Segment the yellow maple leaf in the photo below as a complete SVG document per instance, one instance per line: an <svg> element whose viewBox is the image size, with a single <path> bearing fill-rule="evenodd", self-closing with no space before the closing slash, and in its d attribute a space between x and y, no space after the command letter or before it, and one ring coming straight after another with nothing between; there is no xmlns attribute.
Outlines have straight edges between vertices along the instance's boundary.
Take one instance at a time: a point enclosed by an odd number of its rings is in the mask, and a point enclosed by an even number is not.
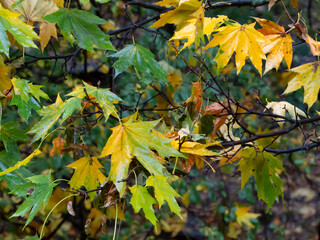
<svg viewBox="0 0 320 240"><path fill-rule="evenodd" d="M4 65L6 66L0 66L0 89L2 94L4 94L4 90L8 90L11 89L12 85L10 75L12 68L13 67L8 66Z"/></svg>
<svg viewBox="0 0 320 240"><path fill-rule="evenodd" d="M202 6L202 1L194 0L181 1L163 0L165 1L160 1L156 3L158 5L168 7L174 7L176 8L172 10L164 13L160 15L160 19L153 24L150 28L154 28L152 27L158 28L163 26L166 24L174 24L178 26L182 24L185 24L186 21L193 18L197 18L204 13L204 9Z"/></svg>
<svg viewBox="0 0 320 240"><path fill-rule="evenodd" d="M76 169L70 181L69 182L70 186L76 188L80 188L81 186L85 186L87 190L92 190L96 188L105 181L105 177L103 173L98 169L103 168L104 168L99 162L97 158L98 157L84 157L68 165L67 166L67 167ZM94 192L93 192L89 194L90 198L92 201L95 194Z"/></svg>
<svg viewBox="0 0 320 240"><path fill-rule="evenodd" d="M250 221L251 219L255 219L261 215L261 214L254 213L250 213L250 207L249 207L236 203L236 207L237 209L235 212L235 213L237 217L237 223L243 226L244 224L251 228L255 227L254 226Z"/></svg>
<svg viewBox="0 0 320 240"><path fill-rule="evenodd" d="M265 54L262 49L262 45L270 41L263 35L254 28L255 23L242 25L236 22L232 22L227 24L227 26L218 28L217 33L213 35L213 38L207 45L204 49L206 49L220 45L220 49L215 58L215 60L217 63L219 71L227 65L234 52L236 52L235 60L236 64L237 72L238 74L245 63L245 61L248 56L255 67L259 72L262 76L262 59L266 59Z"/></svg>
<svg viewBox="0 0 320 240"><path fill-rule="evenodd" d="M290 35L286 33L284 28L273 22L269 20L253 17L262 27L262 29L258 29L257 31L261 32L270 42L264 45L263 49L265 53L269 53L267 57L266 65L264 74L273 68L278 69L283 58L284 58L286 62L289 70L292 62L293 51L292 53L292 43L293 41Z"/></svg>
<svg viewBox="0 0 320 240"><path fill-rule="evenodd" d="M179 145L179 141L177 140L173 140L175 141L171 141L172 146L177 149L180 149L181 152L200 156L218 156L219 154L210 150L209 150L206 148L213 145L217 145L220 143L216 142L215 142L207 144L202 144L197 142L193 142L187 141L182 143L180 147Z"/></svg>
<svg viewBox="0 0 320 240"><path fill-rule="evenodd" d="M196 43L196 49L199 44L199 40L203 38L204 35L209 35L216 29L221 26L224 22L224 21L228 19L227 16L222 15L215 18L208 18L206 17L202 19L201 18L193 19L188 20L186 24L180 29L176 31L174 35L170 40L177 40L188 39L181 50L187 47L190 47L195 41ZM200 22L203 22L202 27L203 29L201 30Z"/></svg>
<svg viewBox="0 0 320 240"><path fill-rule="evenodd" d="M53 23L46 22L45 21L40 23L40 31L39 35L40 39L39 39L41 47L42 52L49 42L50 38L53 37L57 39L57 34L56 25L57 24Z"/></svg>
<svg viewBox="0 0 320 240"><path fill-rule="evenodd" d="M292 69L290 71L296 73L295 77L290 81L289 82L287 87L284 93L282 94L287 94L297 90L301 88L302 87L304 87L304 102L308 104L308 108L309 108L314 104L318 97L318 93L320 88L320 66L319 68L320 62L319 61L308 63L307 63Z"/></svg>

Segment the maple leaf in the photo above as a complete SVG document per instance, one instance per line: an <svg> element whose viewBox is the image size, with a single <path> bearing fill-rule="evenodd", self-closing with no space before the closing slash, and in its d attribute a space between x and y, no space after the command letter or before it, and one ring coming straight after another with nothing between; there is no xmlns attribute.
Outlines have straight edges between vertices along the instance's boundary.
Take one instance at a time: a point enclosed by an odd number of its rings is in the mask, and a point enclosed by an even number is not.
<svg viewBox="0 0 320 240"><path fill-rule="evenodd" d="M165 201L167 202L169 206L171 211L175 213L180 217L182 218L181 214L181 210L175 198L176 197L181 197L167 182L167 178L166 176L154 175L150 176L149 176L146 182L146 186L152 186L154 189L155 194L154 195L158 202L160 207L164 204L164 200Z"/></svg>
<svg viewBox="0 0 320 240"><path fill-rule="evenodd" d="M67 166L67 167L76 169L72 177L69 182L70 186L78 189L82 186L85 186L88 191L92 190L98 187L100 182L101 185L105 180L106 177L104 175L99 169L104 168L99 162L97 158L98 157L84 157L68 165ZM89 195L90 199L93 200L95 194L96 193L93 192L89 193Z"/></svg>
<svg viewBox="0 0 320 240"><path fill-rule="evenodd" d="M179 140L174 140L176 141L171 141L172 146L177 149L180 149L181 152L200 156L215 156L220 155L217 153L207 149L207 147L214 145L218 145L219 143L217 142L205 144L197 143L199 142L194 142L186 141L181 144L179 144Z"/></svg>
<svg viewBox="0 0 320 240"><path fill-rule="evenodd" d="M118 52L114 54L110 55L110 57L114 57L119 58L113 65L115 69L115 76L117 76L124 71L130 67L128 66L133 66L137 75L139 79L144 81L145 85L151 83L156 78L161 81L166 81L166 73L155 59L153 54L148 50L142 46L137 44L130 44L125 47Z"/></svg>
<svg viewBox="0 0 320 240"><path fill-rule="evenodd" d="M257 31L261 32L270 42L263 47L263 51L266 53L269 53L267 57L265 69L264 74L273 68L278 69L283 58L284 58L287 64L288 69L290 69L292 61L293 52L292 51L292 43L293 41L290 35L286 33L284 28L273 22L269 20L253 17L262 27L262 29L258 29Z"/></svg>
<svg viewBox="0 0 320 240"><path fill-rule="evenodd" d="M300 119L299 115L305 117L305 118L307 117L305 113L301 110L293 105L285 101L276 102L272 101L274 102L269 102L266 106L267 109L272 109L274 114L280 115L281 116L285 116L286 114L286 112L288 112L291 118L295 120L298 119ZM283 119L279 118L276 118L274 119L279 122L278 123L281 127L283 124Z"/></svg>
<svg viewBox="0 0 320 240"><path fill-rule="evenodd" d="M246 225L250 228L253 228L254 226L250 221L251 219L255 219L261 215L262 214L252 213L249 212L251 208L249 205L249 207L236 203L236 209L235 214L237 218L236 219L237 223L241 225L241 226Z"/></svg>
<svg viewBox="0 0 320 240"><path fill-rule="evenodd" d="M46 47L49 42L50 38L53 37L56 39L57 39L57 32L56 27L54 23L51 23L43 21L43 22L40 23L40 30L39 35L40 39L39 39L41 47L42 52L43 52L45 47Z"/></svg>
<svg viewBox="0 0 320 240"><path fill-rule="evenodd" d="M262 76L262 59L266 59L265 54L262 49L262 45L270 42L264 35L257 31L254 27L256 23L242 25L236 22L228 22L226 27L221 27L217 29L217 33L213 34L213 39L208 43L204 49L206 49L220 45L219 51L216 56L215 60L218 66L218 70L221 71L228 63L234 52L236 52L235 61L236 62L237 74L238 74L245 63L246 57L249 57L252 63Z"/></svg>
<svg viewBox="0 0 320 240"><path fill-rule="evenodd" d="M123 194L127 183L121 181L127 177L129 165L133 156L135 156L140 163L152 174L163 175L164 168L162 164L155 158L150 149L154 149L160 154L167 156L185 157L170 145L171 140L157 134L153 131L151 131L159 122L159 120L146 122L133 122L132 116L127 122L123 123L118 126L111 129L113 132L109 138L101 154L101 157L111 155L111 167L109 175L109 179L115 184L120 194L120 198Z"/></svg>
<svg viewBox="0 0 320 240"><path fill-rule="evenodd" d="M306 44L307 42L310 47L311 53L312 51L313 56L319 56L320 54L320 42L316 41L307 34L306 35L306 40L305 38Z"/></svg>
<svg viewBox="0 0 320 240"><path fill-rule="evenodd" d="M0 70L1 74L0 75L0 94L2 93L3 95L4 91L10 90L9 89L12 87L11 78L10 78L12 67L8 66L1 66L0 64Z"/></svg>
<svg viewBox="0 0 320 240"><path fill-rule="evenodd" d="M212 134L214 137L216 133L225 122L228 116L228 113L226 104L220 102L215 102L207 106L204 106L203 110L201 112L202 114L206 114L214 116L217 115L215 116L223 115L215 118L214 125L214 129L212 133Z"/></svg>
<svg viewBox="0 0 320 240"><path fill-rule="evenodd" d="M174 36L169 40L177 40L188 39L186 43L183 46L181 50L187 47L190 47L195 41L196 48L198 48L201 38L203 41L203 36L205 35L209 35L216 29L221 26L228 17L223 15L221 15L216 18L208 18L206 17L202 19L192 19L188 20L186 24L181 27L180 29L175 31ZM203 25L204 26L199 26L199 22L200 20Z"/></svg>
<svg viewBox="0 0 320 240"><path fill-rule="evenodd" d="M319 75L320 77L320 69L319 67L320 61L304 64L295 68L294 68L289 71L296 73L296 74L293 79L289 81L288 85L284 93L282 94L287 94L297 90L301 88L303 85L304 89L304 102L308 104L308 108L310 108L314 104L318 97L318 93L320 88Z"/></svg>
<svg viewBox="0 0 320 240"><path fill-rule="evenodd" d="M114 117L118 117L116 107L112 104L123 100L108 89L94 87L84 82L83 81L84 87L77 87L74 91L67 95L68 96L72 96L76 97L80 99L87 97L87 94L94 97L95 101L99 104L103 111L103 113L105 117L105 121L107 121L111 113ZM66 106L68 103L71 105L79 106L79 103L77 99L70 100L72 99L72 98L67 101ZM67 105L64 110L68 111L69 107ZM64 115L63 119L66 119L67 113L66 115ZM70 115L71 115L73 111L72 111ZM68 102L71 101L73 102Z"/></svg>
<svg viewBox="0 0 320 240"><path fill-rule="evenodd" d="M64 146L66 142L59 134L59 136L55 138L52 142L53 143L53 147L50 152L50 157L53 157L56 152L58 152L62 157L62 151L64 148Z"/></svg>
<svg viewBox="0 0 320 240"><path fill-rule="evenodd" d="M33 31L33 27L26 24L22 22L19 18L20 14L12 12L8 10L3 8L0 3L0 37L1 35L0 42L0 51L8 56L9 56L9 52L10 42L8 36L6 32L7 30L11 34L18 43L24 47L30 47L37 48L32 39L39 39L38 35Z"/></svg>
<svg viewBox="0 0 320 240"><path fill-rule="evenodd" d="M28 131L29 135L35 133L35 135L32 141L32 143L40 139L44 138L48 131L60 117L62 113L61 109L65 103L63 101L60 97L59 95L58 95L55 103L46 107L44 107L40 110L38 112L43 118L33 126L31 130Z"/></svg>
<svg viewBox="0 0 320 240"><path fill-rule="evenodd" d="M156 227L157 218L156 218L153 207L153 204L157 204L157 201L151 196L146 187L135 185L134 186L129 188L132 194L132 197L130 202L132 205L136 214L137 213L139 212L141 208L143 209L146 219L147 219Z"/></svg>
<svg viewBox="0 0 320 240"><path fill-rule="evenodd" d="M176 8L172 10L164 13L160 15L160 19L153 24L150 28L154 28L152 27L158 28L165 25L166 24L173 24L178 25L179 29L179 25L184 24L188 20L195 18L197 19L199 15L203 15L204 9L202 6L202 1L194 0L181 1L177 0L167 1L169 0L164 0L156 3L158 5L168 7L174 7Z"/></svg>
<svg viewBox="0 0 320 240"><path fill-rule="evenodd" d="M41 18L58 10L58 8L54 0L25 0L23 1L19 4L15 5L16 0L3 0L8 7L13 11L19 13L21 13L21 17L24 22L43 21Z"/></svg>
<svg viewBox="0 0 320 240"><path fill-rule="evenodd" d="M41 90L42 86L43 85L34 85L26 80L17 78L13 78L12 80L13 88L14 86L14 91L16 95L20 95L22 99L26 102L30 99L31 95L35 97L39 102L41 97L45 99L49 99L48 95Z"/></svg>
<svg viewBox="0 0 320 240"><path fill-rule="evenodd" d="M25 0L19 4L15 6L15 0L3 0L14 12L20 13L23 21L31 25L35 21L40 23L40 28L39 39L41 47L42 52L48 43L51 37L57 38L57 33L55 23L50 23L42 19L43 17L52 13L58 10L58 8L54 0Z"/></svg>
<svg viewBox="0 0 320 240"><path fill-rule="evenodd" d="M69 9L60 7L59 10L51 14L45 16L43 19L49 22L53 23L57 23L64 37L72 44L73 44L76 38L78 46L81 48L87 49L89 51L93 51L93 44L100 48L110 50L115 50L112 44L109 39L109 36L102 31L96 24L105 24L109 23L105 20L96 16L89 12L77 9Z"/></svg>
<svg viewBox="0 0 320 240"><path fill-rule="evenodd" d="M16 212L11 216L14 217L23 216L30 211L29 215L25 224L24 228L30 223L42 206L45 207L48 202L54 187L58 184L51 182L51 172L49 172L47 176L39 175L32 176L27 178L30 182L25 183L16 187L16 188L11 191L14 193L21 196L21 195L26 196L29 189L32 187L33 191L23 203L19 207Z"/></svg>
<svg viewBox="0 0 320 240"><path fill-rule="evenodd" d="M259 147L254 148L243 148L239 153L242 157L238 163L240 169L238 169L241 173L241 190L248 181L251 175L255 178L257 187L258 197L259 200L264 200L268 206L268 211L280 194L283 199L283 193L281 188L284 186L282 179L278 175L276 169L284 171L281 161L273 156L269 153L264 151Z"/></svg>

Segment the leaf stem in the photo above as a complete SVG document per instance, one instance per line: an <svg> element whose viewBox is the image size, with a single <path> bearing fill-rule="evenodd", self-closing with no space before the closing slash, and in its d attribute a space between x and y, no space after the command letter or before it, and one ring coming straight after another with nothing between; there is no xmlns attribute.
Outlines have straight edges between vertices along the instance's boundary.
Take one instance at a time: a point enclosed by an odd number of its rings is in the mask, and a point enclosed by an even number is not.
<svg viewBox="0 0 320 240"><path fill-rule="evenodd" d="M68 196L65 197L56 204L50 211L46 217L44 223L43 223L40 235L40 238L41 240L44 234L44 228L48 219L48 218L56 207L62 202L67 199L71 197L79 195L79 193L75 194L72 194Z"/></svg>
<svg viewBox="0 0 320 240"><path fill-rule="evenodd" d="M118 215L118 204L116 204L116 214L115 223L113 236L113 240L117 239L116 238L117 223Z"/></svg>

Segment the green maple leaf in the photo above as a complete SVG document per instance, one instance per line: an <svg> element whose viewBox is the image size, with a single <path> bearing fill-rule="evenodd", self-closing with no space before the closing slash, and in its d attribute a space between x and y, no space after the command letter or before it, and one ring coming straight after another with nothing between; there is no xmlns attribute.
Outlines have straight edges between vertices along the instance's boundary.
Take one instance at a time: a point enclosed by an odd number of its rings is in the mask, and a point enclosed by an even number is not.
<svg viewBox="0 0 320 240"><path fill-rule="evenodd" d="M118 117L116 107L112 104L115 102L122 101L122 99L113 93L108 90L110 89L98 88L90 85L84 82L83 82L85 86L83 87L79 87L74 91L67 95L77 97L81 99L85 98L88 94L89 96L93 96L102 109L105 117L105 121L107 121L111 113L113 116ZM87 94L85 92L86 90Z"/></svg>
<svg viewBox="0 0 320 240"><path fill-rule="evenodd" d="M41 109L41 107L37 101L35 99L31 98L26 102L22 99L20 95L15 95L15 93L13 93L13 95L10 105L16 105L18 108L18 112L21 117L26 121L28 121L29 117L31 116L31 112L32 110L36 110L37 111Z"/></svg>
<svg viewBox="0 0 320 240"><path fill-rule="evenodd" d="M43 139L46 135L48 131L60 117L63 112L62 113L62 108L65 103L62 100L59 95L58 95L55 103L48 106L44 107L40 110L38 112L42 117L42 119L34 125L30 131L27 132L30 134L36 133L32 141L32 143L40 139Z"/></svg>
<svg viewBox="0 0 320 240"><path fill-rule="evenodd" d="M31 188L33 191L23 203L19 207L15 213L10 217L24 216L27 212L31 211L29 215L26 222L25 227L30 223L39 210L40 210L41 206L45 207L48 202L54 188L57 184L51 182L51 171L47 176L37 175L27 178L31 182L28 182L18 186L10 192L21 196L26 195Z"/></svg>
<svg viewBox="0 0 320 240"><path fill-rule="evenodd" d="M140 45L136 44L128 45L117 53L110 55L110 57L115 57L120 58L112 65L115 69L115 76L116 76L123 72L131 66L133 66L139 79L143 81L146 84L153 82L155 78L161 81L166 81L166 73L155 59L153 54L148 50Z"/></svg>
<svg viewBox="0 0 320 240"><path fill-rule="evenodd" d="M257 186L258 196L259 200L263 199L262 200L266 202L268 206L268 211L280 194L283 199L282 187L284 186L282 179L277 175L276 169L284 171L281 161L273 156L269 153L261 150L259 147L255 148L250 148L242 149L240 153L239 153L242 157L238 164L240 169L238 169L241 173L241 190L248 181L251 175L255 178Z"/></svg>
<svg viewBox="0 0 320 240"><path fill-rule="evenodd" d="M5 9L0 5L0 53L3 53L9 56L9 49L11 44L8 37L7 32L11 33L15 40L21 45L25 47L32 47L37 48L32 39L39 39L38 35L33 31L33 27L26 24L22 22L19 18L20 14L15 13Z"/></svg>
<svg viewBox="0 0 320 240"><path fill-rule="evenodd" d="M154 155L152 154L151 149L155 150L162 155L167 156L186 157L171 146L171 140L157 134L151 130L160 122L158 121L138 122L134 121L132 115L131 118L126 122L118 126L111 129L113 132L105 146L101 154L101 157L111 155L111 167L109 175L109 180L113 181L117 188L121 197L124 192L126 184L123 180L127 177L129 165L133 156L136 156L137 160L152 174L163 175L164 167Z"/></svg>
<svg viewBox="0 0 320 240"><path fill-rule="evenodd" d="M160 207L163 205L164 201L167 201L171 211L175 213L180 217L182 218L181 214L181 210L175 198L176 197L181 197L167 182L167 177L165 176L155 175L149 177L146 182L146 186L151 186L154 188L155 194L155 198L156 198L158 202Z"/></svg>
<svg viewBox="0 0 320 240"><path fill-rule="evenodd" d="M132 194L132 197L130 202L132 205L136 214L140 211L141 207L142 208L146 218L147 219L155 226L156 226L157 219L154 212L153 205L153 204L157 204L157 201L151 196L146 187L134 185L134 186L129 188Z"/></svg>
<svg viewBox="0 0 320 240"><path fill-rule="evenodd" d="M62 107L61 111L63 112L62 122L64 122L68 117L72 115L75 110L80 109L81 109L81 99L77 97L73 97L73 98L68 99Z"/></svg>
<svg viewBox="0 0 320 240"><path fill-rule="evenodd" d="M104 19L100 18L89 12L77 9L71 9L63 8L59 7L59 10L51 14L44 17L43 19L52 23L57 23L61 30L61 32L66 39L72 44L73 44L76 38L78 46L82 48L91 51L93 50L93 44L102 49L115 50L112 44L109 39L109 36L102 31L96 24L105 24L109 23Z"/></svg>
<svg viewBox="0 0 320 240"><path fill-rule="evenodd" d="M31 115L31 111L32 109L36 110L36 111L41 109L41 108L39 104L36 100L40 101L40 97L44 98L45 99L49 99L48 95L41 90L42 85L34 85L26 80L21 79L17 78L13 78L12 82L14 89L13 97L11 102L10 105L16 105L18 108L18 112L22 118L26 121L28 121L28 120Z"/></svg>

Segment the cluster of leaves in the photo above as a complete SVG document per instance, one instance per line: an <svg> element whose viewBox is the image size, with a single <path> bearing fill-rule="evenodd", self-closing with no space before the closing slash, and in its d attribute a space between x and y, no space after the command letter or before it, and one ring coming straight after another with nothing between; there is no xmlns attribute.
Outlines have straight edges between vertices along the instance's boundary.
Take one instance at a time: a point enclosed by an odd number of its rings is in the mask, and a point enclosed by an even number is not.
<svg viewBox="0 0 320 240"><path fill-rule="evenodd" d="M293 75L284 94L292 93L304 86L304 101L310 109L316 102L320 86L318 82L319 72L319 61L308 63L291 69L293 53L291 31L295 31L298 38L307 43L314 56L319 56L320 43L311 38L299 21L294 21L288 30L272 21L256 17L252 18L255 22L248 24L241 24L225 15L206 17L208 10L213 6L205 1L191 0L163 0L149 6L166 9L153 24L142 30L158 33L169 40L169 53L180 57L196 77L192 84L191 94L179 104L175 97L181 84L181 72L165 63L157 61L153 53L138 43L128 44L119 49L126 36L116 45L111 36L118 31L103 32L111 23L89 11L70 7L70 2L47 0L28 0L20 1L2 0L0 4L0 56L2 103L4 109L16 106L21 124L8 121L1 123L0 139L5 147L0 153L0 180L4 180L12 194L25 199L11 217L28 216L24 227L31 223L41 207L45 208L59 182L67 181L65 196L59 199L45 218L39 239L44 236L46 222L52 211L65 200L75 196L89 197L95 211L101 210L107 219L123 219L129 202L135 213L143 212L145 217L157 229L159 225L157 214L165 203L178 217L183 218L182 211L178 203L179 193L172 187L172 183L183 175L188 175L195 165L198 171L206 165L214 172L213 163L219 160L221 166L231 164L241 173L241 190L245 187L251 176L255 180L258 199L266 202L268 211L282 196L284 184L280 177L285 171L282 161L267 150L276 139L267 144L259 143L259 139L286 134L303 124L318 120L309 118L305 112L286 101L270 102L259 112L233 99L217 80L218 76L227 70L234 55L236 74L240 75L248 58L261 77L274 69L279 70L282 61ZM97 51L106 52L106 61L112 61L112 89L101 87L103 79L99 79L97 86L84 82L73 85L71 90L53 95L43 90L43 86L24 79L23 73L19 73L28 63L14 63L14 50L29 54L30 49L37 48L37 39L44 54L52 37L59 40L59 44L69 44L78 51L63 57L67 63L69 57L74 58L81 51L85 53ZM29 171L30 161L35 157L45 158L47 142L52 142L51 158L58 152L62 157L71 156L73 162L62 166L75 169L71 178L52 180L51 172L36 175ZM279 132L256 135L243 124L247 119L240 114L268 116L280 127ZM120 96L115 89L114 82L129 73L136 78L136 85L140 96L134 108L130 108L125 100L128 96ZM249 213L249 207L236 204L230 227L243 226L253 227L250 219L258 218L259 214ZM94 148L83 138L99 127L109 132L101 148ZM188 62L182 53L193 49L199 53L196 57L201 66L198 70ZM155 97L147 98L150 92L155 92L156 105L151 109L152 115L144 114L144 106ZM168 38L158 29L169 24L175 25L175 32ZM200 55L209 53L213 49L217 50L215 57L208 62ZM27 145L27 155L22 161L21 152L24 147L20 143ZM235 133L237 128L243 128L247 138ZM58 54L53 57L42 55L38 59L59 59ZM138 108L140 97L146 98L142 108ZM71 215L75 215L70 201L67 209ZM212 96L205 97L208 88L213 91ZM80 1L79 6L87 6L89 1ZM29 124L30 116L38 115L33 122ZM134 24L127 35L140 26ZM237 238L239 233L229 233L230 237ZM56 102L42 106L49 102L51 96ZM215 74L209 68L214 62ZM276 1L269 1L270 10ZM285 122L293 124L284 129ZM297 1L293 1L292 6L297 7ZM50 140L59 131L59 136ZM26 134L33 135L32 141ZM30 154L31 145L35 150ZM262 27L257 29L256 22ZM102 4L109 1L97 1ZM110 169L105 168L108 162ZM199 69L205 69L203 74Z"/></svg>

